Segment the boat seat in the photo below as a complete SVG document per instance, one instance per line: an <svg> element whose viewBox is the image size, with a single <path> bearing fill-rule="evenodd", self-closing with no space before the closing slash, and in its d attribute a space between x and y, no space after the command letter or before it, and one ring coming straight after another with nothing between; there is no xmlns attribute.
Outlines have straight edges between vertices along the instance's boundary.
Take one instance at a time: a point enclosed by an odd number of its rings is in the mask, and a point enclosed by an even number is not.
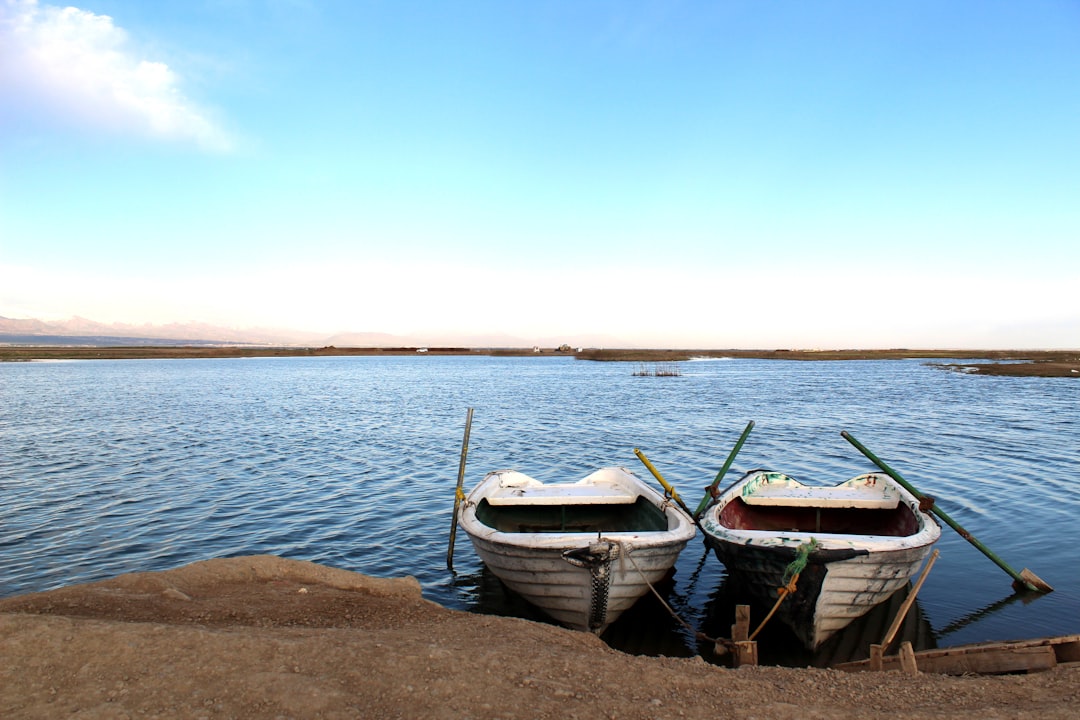
<svg viewBox="0 0 1080 720"><path fill-rule="evenodd" d="M751 492L742 495L742 499L747 505L763 506L878 509L887 510L896 508L899 503L899 497L896 493L875 489L868 492L868 488L852 487L820 487L781 485L760 485Z"/></svg>
<svg viewBox="0 0 1080 720"><path fill-rule="evenodd" d="M555 484L539 485L533 486L519 486L499 487L488 494L486 499L492 506L597 505L632 504L636 502L638 495L628 493L620 487L606 487L598 485Z"/></svg>

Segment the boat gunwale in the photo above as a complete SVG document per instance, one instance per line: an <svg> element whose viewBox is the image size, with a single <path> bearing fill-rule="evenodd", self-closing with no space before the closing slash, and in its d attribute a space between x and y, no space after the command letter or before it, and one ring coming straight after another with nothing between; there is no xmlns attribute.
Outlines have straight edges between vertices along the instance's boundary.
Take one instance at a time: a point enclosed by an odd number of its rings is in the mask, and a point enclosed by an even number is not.
<svg viewBox="0 0 1080 720"><path fill-rule="evenodd" d="M917 531L908 535L860 534L816 532L805 530L761 530L732 528L720 521L721 512L731 502L742 497L743 487L756 476L770 471L756 469L748 472L722 492L718 498L707 507L700 520L702 531L714 542L771 550L785 548L795 549L813 540L817 540L817 552L855 548L864 549L873 554L914 549L934 544L940 538L941 528L929 513L920 509L918 499L884 473L866 473L855 477L876 476L896 491L900 499L899 504L911 511L917 524ZM816 486L799 483L802 487L810 489L821 488L825 490L841 486L852 480L846 480L835 485Z"/></svg>
<svg viewBox="0 0 1080 720"><path fill-rule="evenodd" d="M509 532L497 530L482 522L475 513L480 501L486 497L487 487L498 480L499 474L507 471L491 471L467 496L458 522L466 533L497 544L547 550L577 548L600 539L629 544L632 550L635 543L642 543L642 549L686 544L696 536L697 528L692 519L669 500L626 468L613 466L599 469L577 483L548 483L547 487L578 486L593 476L608 471L615 471L625 476L632 485L637 497L642 497L663 513L670 526L664 530L647 530L596 532Z"/></svg>

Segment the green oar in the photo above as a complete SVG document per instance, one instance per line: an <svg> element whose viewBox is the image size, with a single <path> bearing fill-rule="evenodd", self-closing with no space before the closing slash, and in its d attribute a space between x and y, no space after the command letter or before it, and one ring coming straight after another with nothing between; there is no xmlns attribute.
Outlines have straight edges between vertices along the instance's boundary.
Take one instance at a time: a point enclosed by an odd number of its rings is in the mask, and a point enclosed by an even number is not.
<svg viewBox="0 0 1080 720"><path fill-rule="evenodd" d="M1024 587L1031 591L1047 593L1053 591L1052 587L1026 568L1018 573L950 517L933 503L930 510L1006 572L1014 579L1014 587ZM882 470L918 499L926 497L870 451L846 431L842 431L841 435Z"/></svg>
<svg viewBox="0 0 1080 720"><path fill-rule="evenodd" d="M701 500L692 517L697 521L711 500L715 498L716 489L733 462L735 457L741 448L749 434L754 426L754 421L749 421L746 427L721 468L711 485L706 488L706 493Z"/></svg>
<svg viewBox="0 0 1080 720"><path fill-rule="evenodd" d="M473 413L473 408L469 408L468 411L461 452L453 511L452 525L450 531L449 543L447 557L447 568L453 571L453 554L458 522L460 504L464 496L462 489L464 478L469 438Z"/></svg>

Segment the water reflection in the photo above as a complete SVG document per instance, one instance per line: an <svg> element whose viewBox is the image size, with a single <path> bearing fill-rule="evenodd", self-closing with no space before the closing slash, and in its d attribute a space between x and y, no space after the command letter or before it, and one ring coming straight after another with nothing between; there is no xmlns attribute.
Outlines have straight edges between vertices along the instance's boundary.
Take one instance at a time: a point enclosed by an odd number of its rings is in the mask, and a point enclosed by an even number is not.
<svg viewBox="0 0 1080 720"><path fill-rule="evenodd" d="M687 638L692 635L653 594L648 593L607 628L602 638L610 647L631 654L677 657L688 657L696 654ZM557 624L516 593L509 589L484 565L478 571L454 575L453 586L470 598L465 610L477 613L521 618L553 625ZM672 592L675 586L674 578L670 576L653 586L663 599L674 608L686 605L686 598L679 598Z"/></svg>
<svg viewBox="0 0 1080 720"><path fill-rule="evenodd" d="M909 594L910 583L881 604L834 635L815 651L808 650L788 627L774 618L768 622L757 637L759 663L767 665L828 667L841 663L869 658L869 645L881 642ZM709 598L702 630L708 637L730 637L737 604L746 604L751 606L751 633L771 609L755 602L726 576ZM937 642L917 598L904 619L890 648L894 650L904 641L911 642L915 650L935 648ZM719 664L730 665L730 656L716 654L704 644L699 649L706 660Z"/></svg>
<svg viewBox="0 0 1080 720"><path fill-rule="evenodd" d="M731 667L733 658L723 651L717 652L713 639L730 637L737 604L751 604L751 630L755 628L770 609L755 604L751 598L725 576L710 594L703 612L691 606L692 590L697 578L693 575L681 586L673 576L655 586L664 602L649 592L605 631L601 638L612 648L631 654L676 657L700 656L709 663ZM828 667L869 657L869 645L881 642L909 594L910 584L835 635L814 652L807 650L790 629L778 620L769 621L757 637L759 662L764 665ZM453 586L471 598L466 610L471 612L521 618L554 625L553 621L504 585L484 565L478 571L454 576ZM917 599L908 612L887 652L894 652L903 641L911 642L916 651L937 648L937 639ZM709 555L706 551L698 568L704 568Z"/></svg>
<svg viewBox="0 0 1080 720"><path fill-rule="evenodd" d="M920 361L800 362L746 360L690 363L680 378L634 378L632 363L582 363L571 358L399 357L0 364L0 552L0 597L108 578L124 572L162 570L213 557L264 553L317 562L377 576L415 576L426 597L450 608L542 619L487 573L460 534L454 577L445 571L445 559L465 408L476 407L465 486L470 487L488 470L512 467L543 480L574 480L608 464L640 469L631 449L640 447L693 506L748 420L758 423L731 470L733 478L752 467L770 467L814 482L845 479L873 468L838 435L847 428L993 550L1019 567L1027 564L1056 588L1037 603L1006 596L1004 576L955 533L942 534L942 559L920 592L915 612L925 611L950 644L1080 633L1080 575L1072 571L1080 493L1080 408L1074 380L970 377L926 368ZM721 563L690 545L681 555L664 597L695 632L688 632L650 596L607 632L612 646L673 655L698 653L695 633L729 636L734 604ZM759 647L767 660L796 644L767 630Z"/></svg>
<svg viewBox="0 0 1080 720"><path fill-rule="evenodd" d="M937 631L936 636L939 641L979 621L989 617L1007 608L1014 603L1018 601L1025 605L1047 596L1043 593L1022 589L974 611L952 621Z"/></svg>

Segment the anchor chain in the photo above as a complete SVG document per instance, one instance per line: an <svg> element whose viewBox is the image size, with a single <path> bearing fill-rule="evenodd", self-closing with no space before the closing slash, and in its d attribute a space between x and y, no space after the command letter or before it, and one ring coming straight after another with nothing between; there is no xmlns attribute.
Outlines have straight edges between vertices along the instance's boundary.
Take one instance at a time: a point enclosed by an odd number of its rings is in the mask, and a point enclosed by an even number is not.
<svg viewBox="0 0 1080 720"><path fill-rule="evenodd" d="M590 544L588 547L565 551L562 556L571 565L589 570L591 575L591 593L589 617L589 629L594 630L605 625L611 578L611 564L620 554L619 544L601 540Z"/></svg>

